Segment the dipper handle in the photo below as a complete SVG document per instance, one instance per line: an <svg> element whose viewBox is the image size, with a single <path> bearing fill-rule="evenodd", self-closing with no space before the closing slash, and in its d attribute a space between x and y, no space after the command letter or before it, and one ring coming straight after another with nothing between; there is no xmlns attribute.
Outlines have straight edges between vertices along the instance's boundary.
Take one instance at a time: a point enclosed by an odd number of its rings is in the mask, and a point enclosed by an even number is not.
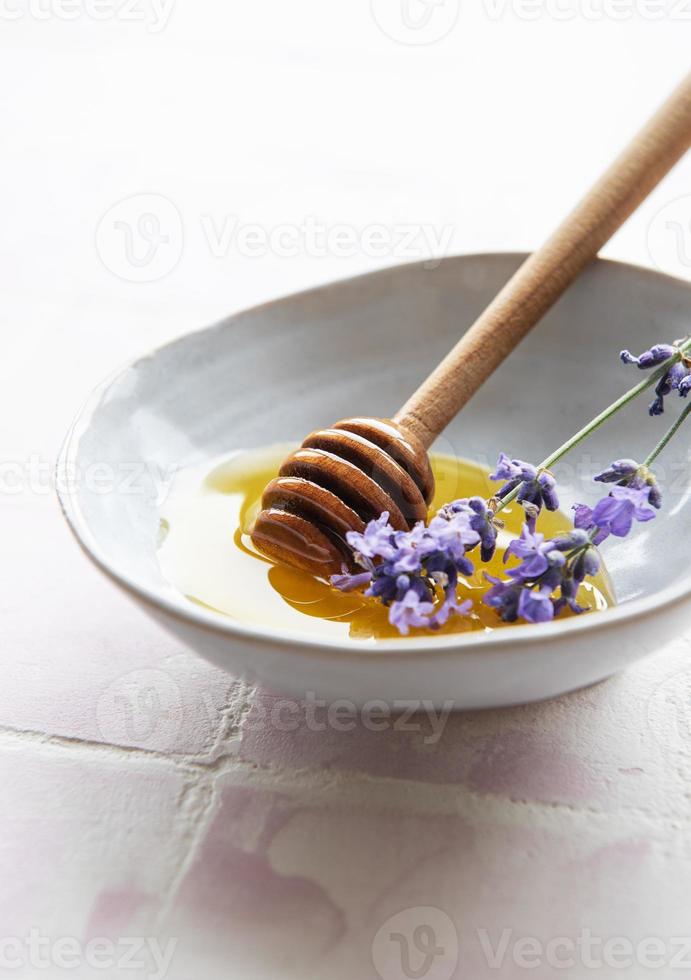
<svg viewBox="0 0 691 980"><path fill-rule="evenodd" d="M608 240L691 146L691 77L690 73L628 146L544 244L528 258L456 345L393 418L396 423L415 434L426 449L493 372L557 300Z"/></svg>

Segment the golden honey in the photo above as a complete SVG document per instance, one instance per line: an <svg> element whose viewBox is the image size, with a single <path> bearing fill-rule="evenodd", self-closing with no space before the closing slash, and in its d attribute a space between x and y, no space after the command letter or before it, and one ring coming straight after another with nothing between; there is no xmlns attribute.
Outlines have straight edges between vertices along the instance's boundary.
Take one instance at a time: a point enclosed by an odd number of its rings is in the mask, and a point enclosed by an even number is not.
<svg viewBox="0 0 691 980"><path fill-rule="evenodd" d="M224 460L180 473L162 510L159 560L164 576L190 600L245 624L264 625L290 633L373 641L400 636L388 621L388 608L358 593L343 594L304 572L271 563L253 547L248 532L260 508L261 494L293 447L282 445L237 454ZM492 561L483 565L477 557L474 575L460 580L459 595L474 602L471 616L454 616L437 632L413 628L410 635L432 636L473 631L488 631L513 625L502 622L496 611L481 601L489 586L482 572L504 575L503 554L511 539L521 532L522 508L513 505L502 512L505 528L500 534L496 553ZM459 497L478 495L488 499L496 487L488 478L489 470L472 462L440 454L430 454L437 487L430 512ZM591 610L604 609L614 603L612 590L605 571L581 587L577 600ZM548 537L572 526L565 514L542 512L537 527Z"/></svg>

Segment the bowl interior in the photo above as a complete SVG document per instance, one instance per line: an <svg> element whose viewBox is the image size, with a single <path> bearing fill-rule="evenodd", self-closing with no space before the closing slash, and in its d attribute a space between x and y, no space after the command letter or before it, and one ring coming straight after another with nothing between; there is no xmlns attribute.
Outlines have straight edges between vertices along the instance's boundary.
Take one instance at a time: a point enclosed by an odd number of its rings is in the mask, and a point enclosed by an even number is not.
<svg viewBox="0 0 691 980"><path fill-rule="evenodd" d="M352 414L391 416L519 266L523 255L495 255L450 257L431 269L424 264L406 265L299 294L241 314L172 343L129 366L95 392L75 424L63 450L60 492L69 517L84 545L111 571L135 587L161 596L189 616L193 607L162 578L156 558L160 505L170 481L181 468L237 450L302 438L307 432ZM493 464L500 450L537 462L640 377L636 369L621 366L617 355L623 346L638 352L656 341L673 340L688 333L691 285L629 266L598 260L502 366L438 441L438 449ZM687 439L681 434L668 448L657 466L665 495L663 515L624 540L609 540L603 548L619 601L631 600L677 582L686 575L687 559L678 545L690 519ZM575 501L591 502L601 494L588 478L615 458L646 456L680 406L675 398L664 418L649 419L646 393L556 467L565 510Z"/></svg>

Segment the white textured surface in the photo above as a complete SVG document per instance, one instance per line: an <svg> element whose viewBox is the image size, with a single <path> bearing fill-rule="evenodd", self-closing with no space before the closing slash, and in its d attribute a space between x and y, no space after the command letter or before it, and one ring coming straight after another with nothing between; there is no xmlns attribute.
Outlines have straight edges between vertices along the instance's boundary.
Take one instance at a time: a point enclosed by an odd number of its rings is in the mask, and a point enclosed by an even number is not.
<svg viewBox="0 0 691 980"><path fill-rule="evenodd" d="M268 695L248 690L179 649L93 571L63 527L47 483L60 438L89 387L121 362L186 330L281 293L410 257L395 250L376 258L359 249L348 259L301 240L295 256L208 245L229 217L270 229L314 220L328 227L420 224L446 238L447 252L534 246L685 69L691 25L680 14L649 22L636 4L628 21L580 14L570 22L489 15L487 5L463 6L456 26L436 44L404 47L381 33L365 0L344 4L178 0L164 29L154 34L139 22L4 16L0 35L3 123L2 256L2 581L0 954L35 931L48 938L53 967L26 966L25 975L56 975L60 939L178 938L170 977L357 977L405 977L398 950L411 943L411 968L428 977L520 976L515 940L577 938L585 928L605 940L658 938L665 950L657 976L676 976L672 939L688 935L691 697L688 638L603 686L547 704L451 719L437 745L425 741L426 719L413 731L277 731ZM98 222L119 200L142 192L170 199L182 218L182 242L170 226L177 265L164 277L147 283L118 278L104 264L123 263L117 236L96 247ZM691 162L682 163L604 253L689 275L688 199ZM503 929L513 929L503 967L490 970L477 929L498 943ZM414 934L437 906L437 951L424 974L424 933ZM75 976L131 975L126 966L95 968L81 960ZM638 954L622 975L647 976L644 958ZM532 976L553 975L545 953ZM568 976L592 974L581 956ZM390 915L413 909L380 933Z"/></svg>

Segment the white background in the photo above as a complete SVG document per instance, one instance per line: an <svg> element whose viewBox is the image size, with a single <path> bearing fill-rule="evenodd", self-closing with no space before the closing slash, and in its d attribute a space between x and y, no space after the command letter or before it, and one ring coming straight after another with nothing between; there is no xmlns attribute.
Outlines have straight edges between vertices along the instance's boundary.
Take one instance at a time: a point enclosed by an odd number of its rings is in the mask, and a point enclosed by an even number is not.
<svg viewBox="0 0 691 980"><path fill-rule="evenodd" d="M209 977L229 976L230 956L247 963L237 975L273 977L288 953L296 964L320 962L324 930L312 902L311 884L341 914L352 943L339 946L327 976L373 976L370 943L377 928L405 905L441 905L454 918L502 890L505 919L481 923L500 932L507 923L530 935L548 920L568 936L586 906L600 935L655 935L684 928L690 877L683 858L688 824L689 729L674 719L688 719L688 642L600 688L546 705L452 721L442 746L423 756L397 735L363 747L356 759L343 737L303 741L295 758L285 741L268 738L235 767L223 755L253 694L177 648L94 572L64 528L49 486L52 461L76 409L94 385L125 361L171 338L270 297L428 253L371 255L359 247L348 257L302 243L295 255L248 255L235 239L214 250L209 227L300 228L309 219L329 229L425 228L446 234L445 252L531 249L541 241L690 66L691 3L670 0L660 20L646 0L561 0L538 5L469 0L443 0L432 9L426 45L406 30L398 0L171 0L162 22L152 0L99 0L0 0L0 465L0 775L5 809L0 826L0 938L36 927L58 936L155 934L171 922L191 963L187 976L203 977L199 955L210 958ZM603 254L691 276L691 159L684 161L607 247ZM235 916L200 934L193 880L198 855L215 910L237 886L244 900L260 880L267 884L255 907L283 894L281 873L306 885L292 921L292 901L274 910L270 928ZM255 825L283 827L273 808L273 783L300 808L310 795L323 810L298 815L259 869L225 874L230 853L256 859ZM151 263L137 266L123 252L127 227L151 213L166 242ZM150 687L161 697L163 725L134 738L121 705ZM359 776L320 780L321 760L356 771ZM426 862L425 847L449 838L438 867ZM219 805L231 844L214 823ZM229 939L229 920L240 922L238 937ZM412 16L426 14L420 0L412 0ZM419 863L405 876L405 854ZM368 902L385 894L372 917ZM205 859L207 831L216 843Z"/></svg>
<svg viewBox="0 0 691 980"><path fill-rule="evenodd" d="M683 74L688 65L691 4L669 0L665 19L651 20L645 0L562 0L546 3L538 20L528 19L519 4L464 0L455 26L437 42L415 47L398 43L379 29L369 1L166 0L167 21L159 19L152 0L137 0L131 11L100 1L115 19L96 21L88 0L61 0L82 11L69 21L57 0L0 0L0 67L2 111L1 249L3 366L10 373L0 392L3 453L14 460L32 451L53 455L66 425L87 391L116 365L162 341L264 299L400 259L396 256L246 256L231 243L225 255L213 256L201 224L210 218L219 230L229 217L270 228L312 216L325 225L419 224L453 231L447 252L524 249L535 247ZM117 201L141 193L163 195L176 205L184 225L184 251L177 267L164 279L145 284L122 281L105 268L94 245L99 221ZM663 203L691 192L691 161L680 166L603 253L652 265L646 245L649 222ZM400 0L372 0L390 21ZM456 0L446 0L432 16L444 18ZM574 13L574 19L555 20L554 9ZM671 260L672 272L684 272L683 262Z"/></svg>

